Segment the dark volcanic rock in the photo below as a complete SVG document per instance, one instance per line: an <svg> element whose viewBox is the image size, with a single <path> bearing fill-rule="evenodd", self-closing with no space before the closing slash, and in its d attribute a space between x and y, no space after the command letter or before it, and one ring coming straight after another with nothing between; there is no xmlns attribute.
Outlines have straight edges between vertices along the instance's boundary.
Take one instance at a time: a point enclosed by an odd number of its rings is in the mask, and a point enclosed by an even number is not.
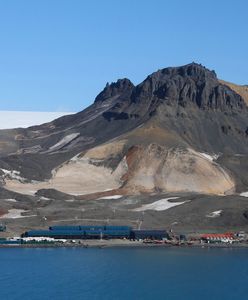
<svg viewBox="0 0 248 300"><path fill-rule="evenodd" d="M95 102L101 102L112 97L117 97L121 95L130 93L133 90L134 86L132 82L128 79L124 78L125 79L120 79L116 82L110 84L108 83L107 82L106 86L102 92L95 98Z"/></svg>
<svg viewBox="0 0 248 300"><path fill-rule="evenodd" d="M125 120L127 125L133 118L139 123L151 122L177 134L191 146L201 151L214 152L223 152L246 153L248 148L248 134L247 136L248 111L247 107L241 96L227 86L220 83L214 71L210 71L201 65L194 63L185 66L174 68L166 68L158 71L150 75L140 84L133 88L129 98L127 94L120 96L118 93L118 98L113 106L103 113L103 117L115 124L117 120ZM125 102L119 100L125 97Z"/></svg>
<svg viewBox="0 0 248 300"><path fill-rule="evenodd" d="M237 111L247 110L246 106L242 98L228 87L220 84L214 71L210 71L201 65L193 63L182 67L174 68L168 68L157 71L146 78L147 79L135 88L131 96L132 102L137 103L149 104L165 102L171 105L179 105L183 107L193 104L204 110L219 110L224 111L228 110Z"/></svg>
<svg viewBox="0 0 248 300"><path fill-rule="evenodd" d="M236 114L247 114L247 107L243 99L235 92L227 86L220 83L214 71L210 71L204 67L195 63L184 66L175 68L166 68L158 71L148 76L142 83L135 87L128 80L122 80L108 86L97 96L96 101L105 101L109 99L115 98L115 104L106 112L102 115L109 120L129 119L132 116L148 119L147 118L156 115L157 111L166 110L167 115L173 113L175 117L184 116L190 113L195 114L199 114L198 108L202 111L215 113L220 112L232 116ZM245 123L239 130L246 135L247 127ZM221 130L226 134L225 124L222 124ZM165 116L160 116L160 120L164 122Z"/></svg>
<svg viewBox="0 0 248 300"><path fill-rule="evenodd" d="M67 200L71 200L76 198L72 195L67 194L59 191L55 189L41 189L36 192L36 196L37 196L45 197L50 199Z"/></svg>

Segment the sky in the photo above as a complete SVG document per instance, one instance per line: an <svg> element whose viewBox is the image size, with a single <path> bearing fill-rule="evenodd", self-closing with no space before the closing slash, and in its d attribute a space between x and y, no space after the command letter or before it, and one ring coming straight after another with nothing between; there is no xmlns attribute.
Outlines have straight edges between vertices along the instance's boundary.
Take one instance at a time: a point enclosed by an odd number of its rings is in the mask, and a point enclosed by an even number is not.
<svg viewBox="0 0 248 300"><path fill-rule="evenodd" d="M104 0L10 0L0 0L0 110L47 111L64 111L74 112L79 111L91 104L107 82L113 82L120 78L128 78L135 84L141 83L148 74L165 67L182 65L195 61L215 70L219 78L239 84L248 84L248 41L247 37L248 23L247 13L248 9L248 0L210 0L206 1L192 0Z"/></svg>

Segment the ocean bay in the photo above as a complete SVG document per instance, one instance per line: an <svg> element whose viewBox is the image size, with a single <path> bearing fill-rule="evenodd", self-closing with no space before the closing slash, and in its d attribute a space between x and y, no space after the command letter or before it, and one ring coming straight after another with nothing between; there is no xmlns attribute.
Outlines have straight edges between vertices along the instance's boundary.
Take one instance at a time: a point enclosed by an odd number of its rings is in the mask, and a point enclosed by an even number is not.
<svg viewBox="0 0 248 300"><path fill-rule="evenodd" d="M7 299L63 299L240 299L246 297L248 290L247 284L248 276L248 249L217 249L161 248L85 248L40 248L24 249L9 248L0 250L1 269L0 278L0 299Z"/></svg>

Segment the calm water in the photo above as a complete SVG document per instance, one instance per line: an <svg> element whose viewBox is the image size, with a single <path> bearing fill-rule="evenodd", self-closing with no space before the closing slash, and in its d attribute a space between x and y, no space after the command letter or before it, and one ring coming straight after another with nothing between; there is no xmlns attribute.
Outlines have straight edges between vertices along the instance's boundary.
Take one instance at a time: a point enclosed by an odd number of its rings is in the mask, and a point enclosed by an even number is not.
<svg viewBox="0 0 248 300"><path fill-rule="evenodd" d="M62 248L58 249L0 249L0 299L43 299L143 299L233 299L248 299L248 249L163 249L159 248L153 249L145 248L139 249L121 248L97 249Z"/></svg>

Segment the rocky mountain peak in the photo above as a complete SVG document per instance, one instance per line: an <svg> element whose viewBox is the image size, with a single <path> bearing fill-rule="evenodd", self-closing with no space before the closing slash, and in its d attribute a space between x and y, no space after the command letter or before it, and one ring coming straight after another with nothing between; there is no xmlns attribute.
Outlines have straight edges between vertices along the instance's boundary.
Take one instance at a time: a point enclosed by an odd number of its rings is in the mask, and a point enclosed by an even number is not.
<svg viewBox="0 0 248 300"><path fill-rule="evenodd" d="M241 110L245 108L245 104L242 98L236 93L225 85L220 84L216 75L215 71L211 71L200 64L192 63L187 65L179 67L171 67L159 70L150 75L140 84L135 88L131 96L132 102L136 103L161 102L173 105L179 105L185 107L189 105L195 105L202 109L219 109L223 110L230 109L237 109Z"/></svg>
<svg viewBox="0 0 248 300"><path fill-rule="evenodd" d="M126 78L122 79L119 79L115 82L111 83L110 85L108 82L102 92L101 91L95 99L95 102L102 102L110 98L116 97L117 98L118 96L127 92L131 92L134 87L133 83L128 79Z"/></svg>
<svg viewBox="0 0 248 300"><path fill-rule="evenodd" d="M211 81L216 81L217 83L217 77L215 71L212 71L208 69L200 64L195 63L191 63L183 66L177 67L170 67L162 69L160 69L157 71L149 75L138 87L142 87L146 85L153 84L155 88L164 84L170 80L172 79L175 80L179 87L183 80L189 79L196 82Z"/></svg>
<svg viewBox="0 0 248 300"><path fill-rule="evenodd" d="M216 79L217 77L215 71L212 70L212 71L200 64L194 62L183 66L171 68L166 68L162 70L162 73L169 73L172 75L180 75L184 77L189 77L197 79L206 78L204 79L209 78Z"/></svg>
<svg viewBox="0 0 248 300"><path fill-rule="evenodd" d="M142 82L136 86L127 78L122 79L107 85L99 95L95 99L95 103L99 103L110 100L117 104L110 111L123 109L124 103L133 105L129 113L142 115L146 110L156 109L157 105L163 104L177 107L178 106L185 107L192 106L205 110L237 111L242 111L247 109L246 105L239 93L236 93L235 91L219 81L215 72L208 69L200 64L194 62L183 66L163 68L151 74ZM140 103L143 107L135 107L134 105ZM125 109L128 107L125 104Z"/></svg>

